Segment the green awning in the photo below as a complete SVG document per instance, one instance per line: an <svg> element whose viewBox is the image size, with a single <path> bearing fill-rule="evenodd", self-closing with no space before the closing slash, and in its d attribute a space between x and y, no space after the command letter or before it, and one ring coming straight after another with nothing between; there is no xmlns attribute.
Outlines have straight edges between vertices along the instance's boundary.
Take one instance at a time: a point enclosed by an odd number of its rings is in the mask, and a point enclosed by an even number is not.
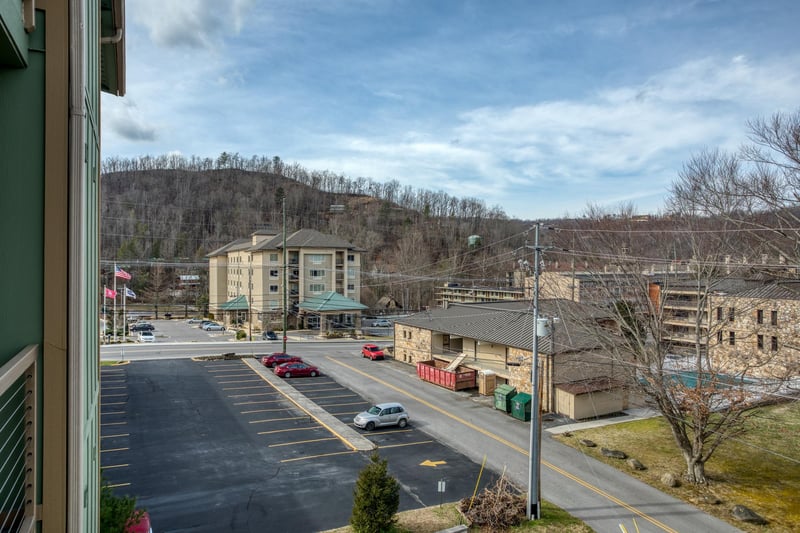
<svg viewBox="0 0 800 533"><path fill-rule="evenodd" d="M299 308L308 311L321 313L330 312L336 312L359 311L367 309L369 307L346 297L334 291L329 291L316 296L310 297L299 303Z"/></svg>
<svg viewBox="0 0 800 533"><path fill-rule="evenodd" d="M235 298L228 301L221 305L220 306L220 310L225 311L230 311L249 310L249 305L247 299L244 295L240 295Z"/></svg>

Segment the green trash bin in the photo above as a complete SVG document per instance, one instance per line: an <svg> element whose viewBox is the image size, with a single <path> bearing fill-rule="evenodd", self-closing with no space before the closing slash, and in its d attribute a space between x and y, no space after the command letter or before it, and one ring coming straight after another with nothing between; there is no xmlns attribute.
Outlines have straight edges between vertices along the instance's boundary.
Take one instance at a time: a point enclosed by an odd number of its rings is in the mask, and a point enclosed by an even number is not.
<svg viewBox="0 0 800 533"><path fill-rule="evenodd" d="M514 396L511 401L511 413L514 418L525 421L531 421L531 395L523 392L524 393L519 393Z"/></svg>
<svg viewBox="0 0 800 533"><path fill-rule="evenodd" d="M494 391L494 408L501 410L506 413L511 412L511 400L517 393L516 388L508 384L504 384L496 387Z"/></svg>

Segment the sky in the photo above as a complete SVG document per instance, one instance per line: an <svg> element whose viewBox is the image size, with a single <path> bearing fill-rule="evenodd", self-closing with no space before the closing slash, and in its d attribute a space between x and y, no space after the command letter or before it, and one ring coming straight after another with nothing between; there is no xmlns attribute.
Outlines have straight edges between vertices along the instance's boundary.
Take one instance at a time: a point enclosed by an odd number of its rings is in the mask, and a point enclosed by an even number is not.
<svg viewBox="0 0 800 533"><path fill-rule="evenodd" d="M483 200L488 207L499 207L511 218L532 220L584 214L589 206L612 211L631 204L639 214L663 212L670 186L686 162L704 149L735 150L748 141L747 121L800 110L800 41L797 37L800 3L795 0L209 0L135 0L126 2L126 96L102 95L102 157L132 157L168 154L217 158L222 152L279 158L315 170L366 178Z"/></svg>

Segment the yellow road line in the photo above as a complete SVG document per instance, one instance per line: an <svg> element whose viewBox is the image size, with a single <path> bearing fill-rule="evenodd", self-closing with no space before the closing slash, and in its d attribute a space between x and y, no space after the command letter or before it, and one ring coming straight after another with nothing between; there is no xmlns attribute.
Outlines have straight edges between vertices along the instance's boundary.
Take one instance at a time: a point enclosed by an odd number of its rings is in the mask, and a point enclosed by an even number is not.
<svg viewBox="0 0 800 533"><path fill-rule="evenodd" d="M308 456L296 458L281 460L280 463L285 463L306 460L340 455L357 453L356 450L350 450L348 451L338 452Z"/></svg>
<svg viewBox="0 0 800 533"><path fill-rule="evenodd" d="M327 359L365 377L383 385L401 394L417 401L429 408L458 422L528 457L528 451L507 440L456 416L449 412L398 387L327 355ZM542 465L578 483L584 487L606 498L669 533L679 533L670 527L640 510L626 503L603 490L546 461L541 461Z"/></svg>
<svg viewBox="0 0 800 533"><path fill-rule="evenodd" d="M233 403L234 406L251 405L271 403L276 403L284 401L283 399L277 398L279 399L269 400L261 400L241 402L237 402Z"/></svg>
<svg viewBox="0 0 800 533"><path fill-rule="evenodd" d="M335 437L328 437L324 438L312 439L306 440L275 444L268 445L269 448L276 447L290 446L294 445L310 443L327 441L334 440L339 440Z"/></svg>

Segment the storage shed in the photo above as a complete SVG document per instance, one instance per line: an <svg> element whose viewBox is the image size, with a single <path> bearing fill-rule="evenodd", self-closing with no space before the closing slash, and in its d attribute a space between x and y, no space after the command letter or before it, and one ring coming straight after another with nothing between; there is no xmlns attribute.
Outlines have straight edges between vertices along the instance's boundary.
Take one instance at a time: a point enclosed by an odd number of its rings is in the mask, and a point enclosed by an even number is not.
<svg viewBox="0 0 800 533"><path fill-rule="evenodd" d="M628 407L627 392L621 382L606 378L598 378L559 384L556 385L556 412L576 420L593 418L619 412Z"/></svg>

